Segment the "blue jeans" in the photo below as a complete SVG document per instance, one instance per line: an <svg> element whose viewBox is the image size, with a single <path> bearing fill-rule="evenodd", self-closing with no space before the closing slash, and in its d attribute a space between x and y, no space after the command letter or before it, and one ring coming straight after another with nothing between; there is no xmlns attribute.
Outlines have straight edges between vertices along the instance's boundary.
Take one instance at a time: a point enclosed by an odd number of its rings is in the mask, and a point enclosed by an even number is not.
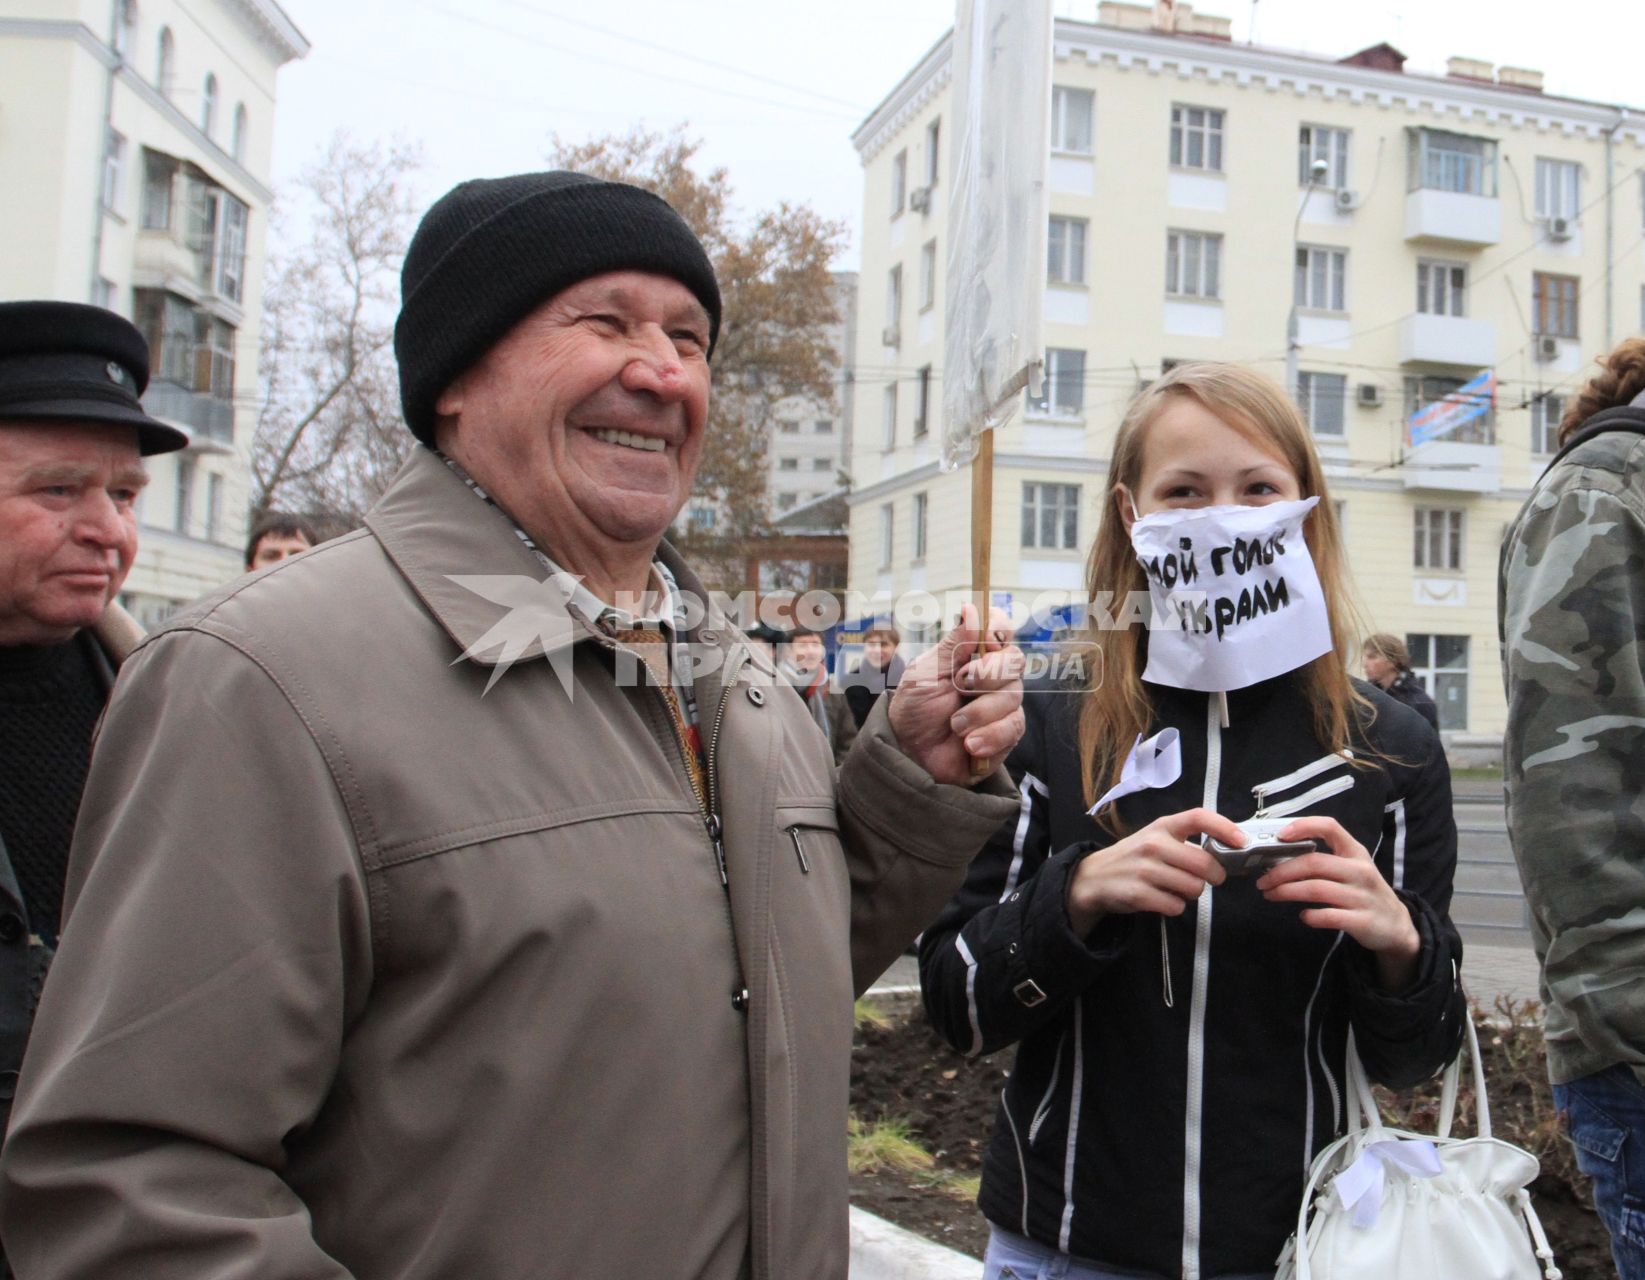
<svg viewBox="0 0 1645 1280"><path fill-rule="evenodd" d="M1596 1208L1611 1238L1613 1256L1620 1280L1645 1280L1645 1088L1629 1067L1620 1064L1553 1088L1554 1104L1565 1117L1579 1168L1592 1179Z"/></svg>
<svg viewBox="0 0 1645 1280"><path fill-rule="evenodd" d="M984 1260L983 1280L1166 1280L1154 1273L1114 1268L1076 1258L994 1225ZM1273 1271L1243 1275L1219 1277L1214 1280L1272 1280Z"/></svg>

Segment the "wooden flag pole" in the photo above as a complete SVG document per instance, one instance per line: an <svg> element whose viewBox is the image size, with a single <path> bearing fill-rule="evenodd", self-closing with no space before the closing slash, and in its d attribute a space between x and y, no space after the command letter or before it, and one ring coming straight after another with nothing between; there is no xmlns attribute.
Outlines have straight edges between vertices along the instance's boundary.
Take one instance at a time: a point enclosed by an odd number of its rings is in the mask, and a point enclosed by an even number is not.
<svg viewBox="0 0 1645 1280"><path fill-rule="evenodd" d="M982 639L978 652L987 653L996 647L992 641L990 588L994 465L994 430L983 430L979 436L977 453L971 464L972 484L971 507L971 566L974 597ZM973 778L985 777L993 770L993 759L985 757L972 757L971 770Z"/></svg>

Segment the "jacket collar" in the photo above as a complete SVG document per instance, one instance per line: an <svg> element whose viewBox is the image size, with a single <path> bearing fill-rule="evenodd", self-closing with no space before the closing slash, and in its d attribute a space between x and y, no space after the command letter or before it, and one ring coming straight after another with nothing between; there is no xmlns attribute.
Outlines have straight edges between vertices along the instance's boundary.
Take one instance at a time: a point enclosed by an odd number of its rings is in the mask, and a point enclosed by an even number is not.
<svg viewBox="0 0 1645 1280"><path fill-rule="evenodd" d="M548 576L541 562L520 540L506 514L477 496L433 451L419 445L364 521L401 575L467 659L490 668L564 653L581 641L601 638L578 611L569 608L571 593ZM683 594L705 602L705 611L694 637L699 643L730 651L739 635L676 551L664 541L657 552ZM724 662L708 666L724 670Z"/></svg>

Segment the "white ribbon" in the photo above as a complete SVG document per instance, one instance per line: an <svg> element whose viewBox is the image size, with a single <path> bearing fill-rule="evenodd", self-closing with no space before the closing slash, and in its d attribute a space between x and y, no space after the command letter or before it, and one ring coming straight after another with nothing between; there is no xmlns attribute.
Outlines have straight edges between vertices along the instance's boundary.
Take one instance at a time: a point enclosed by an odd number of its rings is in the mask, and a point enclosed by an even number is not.
<svg viewBox="0 0 1645 1280"><path fill-rule="evenodd" d="M1169 786L1180 778L1182 772L1180 734L1176 728L1167 728L1145 741L1139 734L1133 748L1123 764L1120 780L1102 796L1088 812L1094 818L1104 806L1135 792Z"/></svg>
<svg viewBox="0 0 1645 1280"><path fill-rule="evenodd" d="M1374 1226L1379 1215L1387 1168L1391 1166L1413 1177L1431 1178L1443 1173L1443 1168L1435 1144L1429 1140L1407 1139L1372 1142L1364 1147L1355 1162L1340 1173L1333 1182L1333 1190L1342 1208L1350 1213L1353 1225L1363 1230Z"/></svg>

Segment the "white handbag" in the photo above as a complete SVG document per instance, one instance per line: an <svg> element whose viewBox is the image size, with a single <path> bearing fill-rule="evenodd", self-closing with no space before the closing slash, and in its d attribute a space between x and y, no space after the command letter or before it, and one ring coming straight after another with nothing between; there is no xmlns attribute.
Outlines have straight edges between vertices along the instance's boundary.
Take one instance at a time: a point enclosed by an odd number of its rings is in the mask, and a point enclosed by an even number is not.
<svg viewBox="0 0 1645 1280"><path fill-rule="evenodd" d="M1525 1151L1492 1137L1482 1058L1471 1018L1465 1018L1478 1110L1478 1137L1451 1139L1462 1053L1445 1069L1437 1136L1432 1138L1383 1126L1350 1031L1347 1056L1349 1132L1322 1150L1312 1162L1295 1232L1281 1253L1275 1280L1560 1280L1561 1274L1526 1189L1539 1173L1539 1161Z"/></svg>

